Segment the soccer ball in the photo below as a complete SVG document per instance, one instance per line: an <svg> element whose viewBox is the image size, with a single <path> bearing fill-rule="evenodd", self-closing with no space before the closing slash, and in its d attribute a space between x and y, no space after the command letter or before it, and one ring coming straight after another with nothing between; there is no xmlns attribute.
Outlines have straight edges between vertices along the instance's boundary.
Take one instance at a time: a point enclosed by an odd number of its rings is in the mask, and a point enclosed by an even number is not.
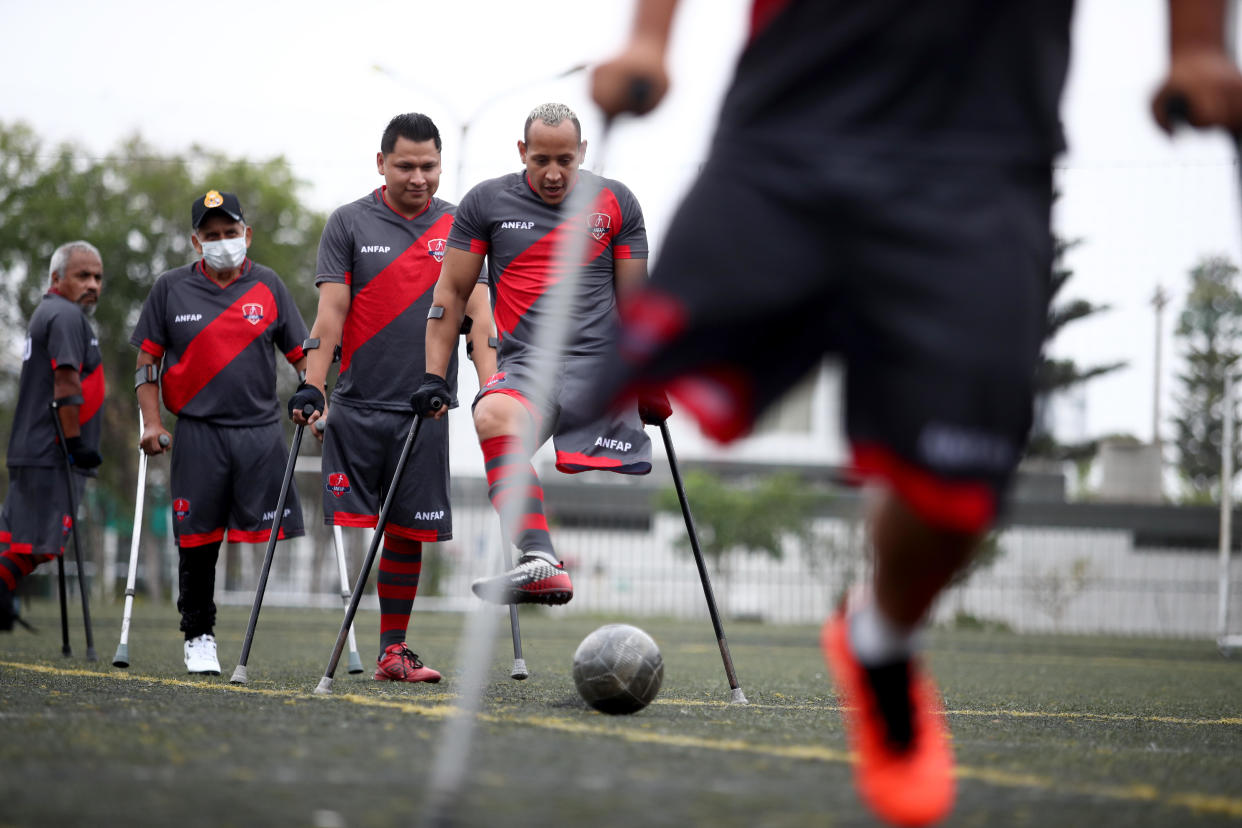
<svg viewBox="0 0 1242 828"><path fill-rule="evenodd" d="M663 660L656 642L640 628L624 624L610 624L599 628L587 636L578 647L573 658L573 679L582 698L593 708L607 714L627 714L636 712L649 704L659 692L663 677Z"/></svg>

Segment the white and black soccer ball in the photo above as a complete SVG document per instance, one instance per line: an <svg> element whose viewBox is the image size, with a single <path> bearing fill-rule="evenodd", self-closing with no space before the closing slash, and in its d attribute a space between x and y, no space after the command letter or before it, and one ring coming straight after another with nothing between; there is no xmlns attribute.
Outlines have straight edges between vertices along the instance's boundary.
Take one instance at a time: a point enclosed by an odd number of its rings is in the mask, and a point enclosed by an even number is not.
<svg viewBox="0 0 1242 828"><path fill-rule="evenodd" d="M654 700L660 689L664 672L662 656L656 643L646 632L634 626L625 624L610 624L598 628L587 636L578 647L573 658L573 679L582 698L595 709L607 714L630 714L642 709Z"/></svg>

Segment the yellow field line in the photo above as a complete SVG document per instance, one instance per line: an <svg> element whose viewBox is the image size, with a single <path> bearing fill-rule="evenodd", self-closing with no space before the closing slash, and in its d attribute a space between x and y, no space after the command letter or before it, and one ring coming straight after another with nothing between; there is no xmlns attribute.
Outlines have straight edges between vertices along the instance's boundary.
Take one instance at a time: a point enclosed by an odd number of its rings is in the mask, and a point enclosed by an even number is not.
<svg viewBox="0 0 1242 828"><path fill-rule="evenodd" d="M500 724L515 724L577 735L594 735L620 739L634 743L760 755L786 759L846 763L852 759L849 752L820 745L768 745L751 743L744 740L689 736L623 728L584 721L572 721L544 715L514 715L498 713L482 713L477 716L482 721ZM1144 784L1118 785L1079 784L1038 774L1026 774L981 767L959 765L956 770L957 777L999 787L1041 789L1132 802L1149 802L1187 809L1197 814L1219 814L1231 817L1242 817L1242 798L1189 792L1162 792L1153 786ZM458 711L453 705L437 702L449 696L444 693L409 701L379 698L351 693L320 696L301 691L258 688L216 683L0 661L0 666L53 675L89 677L207 690L218 690L306 700L333 699L360 706L381 708L442 720ZM1240 723L1235 719L1207 720L1180 720L1167 717L1138 717L1134 720L1171 721L1193 724ZM1068 716L1072 714L1043 714L1003 711L961 711L966 715L1053 715ZM671 706L696 703L663 700L656 703ZM1086 718L1108 718L1107 714L1085 714Z"/></svg>

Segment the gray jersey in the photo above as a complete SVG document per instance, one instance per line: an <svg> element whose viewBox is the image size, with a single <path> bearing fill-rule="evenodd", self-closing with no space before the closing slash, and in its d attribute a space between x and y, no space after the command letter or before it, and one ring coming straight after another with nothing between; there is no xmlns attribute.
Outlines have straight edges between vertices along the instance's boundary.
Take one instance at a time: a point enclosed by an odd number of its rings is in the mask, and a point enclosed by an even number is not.
<svg viewBox="0 0 1242 828"><path fill-rule="evenodd" d="M646 259L648 252L644 220L638 200L622 183L581 170L576 185L598 191L590 206L577 216L564 215L564 205L547 205L530 186L524 171L485 181L473 188L463 199L447 243L453 247L487 255L494 314L500 342L499 358L502 367L531 347L535 340L547 288L562 276L557 249L570 232L587 234L587 245L574 303L574 326L567 348L568 355L595 356L613 349L617 318L614 266L617 259Z"/></svg>
<svg viewBox="0 0 1242 828"><path fill-rule="evenodd" d="M319 244L316 283L331 282L349 285L351 302L342 333L340 373L332 397L333 402L409 413L409 393L420 385L425 369L425 326L435 284L438 279L455 205L433 197L424 211L413 218L405 218L388 205L381 188L331 213ZM455 353L446 374L450 389L455 393L457 366Z"/></svg>
<svg viewBox="0 0 1242 828"><path fill-rule="evenodd" d="M19 394L8 448L7 463L9 467L37 466L50 467L63 463L63 457L57 443L50 405L53 399L55 368L68 366L77 370L81 379L83 403L78 411L82 439L88 446L99 447L102 419L99 415L105 393L104 373L98 339L85 313L77 304L54 292L48 292L32 316L24 349ZM95 470L77 472L94 476Z"/></svg>

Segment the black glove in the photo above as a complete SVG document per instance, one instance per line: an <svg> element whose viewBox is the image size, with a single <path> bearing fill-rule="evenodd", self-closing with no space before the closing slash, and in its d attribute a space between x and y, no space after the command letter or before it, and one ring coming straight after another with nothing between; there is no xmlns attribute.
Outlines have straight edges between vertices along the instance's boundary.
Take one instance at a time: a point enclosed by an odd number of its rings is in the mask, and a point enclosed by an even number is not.
<svg viewBox="0 0 1242 828"><path fill-rule="evenodd" d="M661 425L672 413L671 405L666 394L658 392L652 392L640 393L638 399L638 410L642 422L649 425Z"/></svg>
<svg viewBox="0 0 1242 828"><path fill-rule="evenodd" d="M304 411L306 405L311 405L316 413L322 413L325 407L325 398L318 388L303 381L289 400L288 410L291 420L297 411Z"/></svg>
<svg viewBox="0 0 1242 828"><path fill-rule="evenodd" d="M410 403L414 413L420 416L428 416L448 405L451 400L451 395L446 380L441 376L431 373L425 373L422 384L411 396Z"/></svg>
<svg viewBox="0 0 1242 828"><path fill-rule="evenodd" d="M99 466L103 460L97 449L85 445L80 435L66 438L65 444L69 457L70 464L78 468L86 470L93 469Z"/></svg>

